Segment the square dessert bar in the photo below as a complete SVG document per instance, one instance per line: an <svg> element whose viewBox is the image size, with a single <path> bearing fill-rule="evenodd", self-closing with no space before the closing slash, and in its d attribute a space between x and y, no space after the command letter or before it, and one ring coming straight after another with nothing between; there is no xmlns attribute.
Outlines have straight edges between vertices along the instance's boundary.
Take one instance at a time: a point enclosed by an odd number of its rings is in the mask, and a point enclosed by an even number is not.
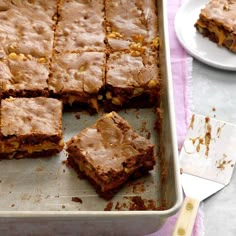
<svg viewBox="0 0 236 236"><path fill-rule="evenodd" d="M84 129L77 135L71 138L67 143L68 161L71 166L80 173L84 174L94 185L100 195L106 199L110 199L128 179L135 174L143 174L153 169L155 164L154 149L154 145L150 143L150 141L134 132L128 122L121 117L116 112L112 112L102 116L93 126Z"/></svg>
<svg viewBox="0 0 236 236"><path fill-rule="evenodd" d="M6 158L10 159L14 158L41 157L52 155L60 152L63 148L64 144L62 130L62 103L58 100L51 98L38 97L36 98L10 98L1 100L0 138L0 158Z"/></svg>
<svg viewBox="0 0 236 236"><path fill-rule="evenodd" d="M91 51L105 51L105 45L104 41L105 37L104 18L104 0L79 0L75 1L69 0L61 0L59 6L59 16L58 23L56 28L55 37L55 50L58 52L68 52Z"/></svg>
<svg viewBox="0 0 236 236"><path fill-rule="evenodd" d="M0 51L0 97L4 98L12 96L15 97L27 97L48 96L49 94L47 81L49 76L49 63L46 58L34 58L31 56L26 56L23 54L10 53L9 55L5 55L3 51Z"/></svg>
<svg viewBox="0 0 236 236"><path fill-rule="evenodd" d="M105 1L106 21L106 28L107 42L111 49L116 50L121 50L128 49L133 46L138 44L139 46L152 45L157 43L158 29L157 4L155 0L134 0L132 1Z"/></svg>
<svg viewBox="0 0 236 236"><path fill-rule="evenodd" d="M62 100L64 104L73 105L86 105L92 111L98 111L98 101L102 99L102 95L100 95L105 83L105 53L101 52L82 52L80 53L55 54L52 61L52 74L49 80L49 88L52 95L58 97Z"/></svg>
<svg viewBox="0 0 236 236"><path fill-rule="evenodd" d="M150 107L158 104L160 94L160 81L158 63L157 58L157 54L151 52L137 56L136 54L119 52L115 52L110 54L107 62L106 85L105 108L109 111L123 108Z"/></svg>
<svg viewBox="0 0 236 236"><path fill-rule="evenodd" d="M45 57L49 57L51 54L53 45L54 31L55 22L52 18L56 11L57 1L45 1L47 0L34 1L34 3L30 3L30 1L21 1L1 1L1 5L0 18L0 50L4 51L6 55L13 53L19 54L30 55L37 58Z"/></svg>
<svg viewBox="0 0 236 236"><path fill-rule="evenodd" d="M236 54L236 0L211 0L201 11L199 18L195 24L196 29L204 36L209 38L212 41L218 44L219 47L223 46Z"/></svg>

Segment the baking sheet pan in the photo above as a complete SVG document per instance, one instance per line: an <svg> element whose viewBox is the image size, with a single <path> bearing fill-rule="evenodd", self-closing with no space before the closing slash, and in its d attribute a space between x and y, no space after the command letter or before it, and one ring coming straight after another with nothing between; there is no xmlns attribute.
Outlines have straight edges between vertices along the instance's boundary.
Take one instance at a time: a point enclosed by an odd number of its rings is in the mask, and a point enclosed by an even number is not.
<svg viewBox="0 0 236 236"><path fill-rule="evenodd" d="M156 151L159 155L155 169L148 175L140 179L127 183L115 196L110 202L106 201L98 197L93 188L86 180L79 179L74 171L65 164L66 156L64 151L56 156L42 159L4 160L0 161L0 229L7 233L10 226L18 230L24 230L28 229L35 233L39 232L45 235L55 232L62 234L67 228L67 234L92 235L94 231L99 235L143 235L157 230L168 216L172 215L179 209L182 199L179 177L178 155L175 128L169 53L166 16L166 5L162 0L158 0L161 52L160 51L162 87L161 100L161 106L163 113L162 131L160 136L154 127L157 117L153 108L147 109L129 109L118 113L126 119L139 134L149 137L156 146ZM83 128L93 124L101 114L90 116L85 112L65 112L63 119L63 126L65 142ZM155 210L137 210L132 211L133 197L138 197L144 201L146 205L154 203ZM44 228L45 223L50 223L50 227Z"/></svg>

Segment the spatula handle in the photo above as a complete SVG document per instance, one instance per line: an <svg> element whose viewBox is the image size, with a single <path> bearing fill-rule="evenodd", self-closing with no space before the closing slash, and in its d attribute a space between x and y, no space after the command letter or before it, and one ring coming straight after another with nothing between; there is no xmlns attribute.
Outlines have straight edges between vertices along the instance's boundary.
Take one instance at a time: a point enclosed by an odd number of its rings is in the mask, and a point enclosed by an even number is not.
<svg viewBox="0 0 236 236"><path fill-rule="evenodd" d="M194 199L190 197L186 197L184 201L178 218L173 232L172 236L191 236L192 234L193 227L198 210L200 202L199 200Z"/></svg>

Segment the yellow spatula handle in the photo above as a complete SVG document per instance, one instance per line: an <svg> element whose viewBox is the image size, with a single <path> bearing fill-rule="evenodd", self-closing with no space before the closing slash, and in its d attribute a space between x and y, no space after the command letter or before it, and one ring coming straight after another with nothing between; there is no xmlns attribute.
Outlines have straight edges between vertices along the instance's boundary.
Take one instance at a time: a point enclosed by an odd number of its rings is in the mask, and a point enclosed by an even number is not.
<svg viewBox="0 0 236 236"><path fill-rule="evenodd" d="M192 234L193 226L195 221L199 206L200 202L199 200L194 199L190 197L186 197L183 203L180 213L173 232L172 236L191 236Z"/></svg>

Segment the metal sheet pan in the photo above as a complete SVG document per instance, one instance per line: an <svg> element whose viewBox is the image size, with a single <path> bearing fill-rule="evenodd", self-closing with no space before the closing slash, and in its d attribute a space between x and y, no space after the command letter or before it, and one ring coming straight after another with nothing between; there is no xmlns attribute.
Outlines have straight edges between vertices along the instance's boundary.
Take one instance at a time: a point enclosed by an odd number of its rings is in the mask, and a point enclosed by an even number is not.
<svg viewBox="0 0 236 236"><path fill-rule="evenodd" d="M168 41L166 3L162 0L158 0L161 50L160 54L162 83L161 106L163 113L162 131L160 136L154 127L157 118L154 109L131 109L120 112L121 116L128 120L137 132L145 136L150 136L150 140L160 148L156 167L149 175L125 185L121 190L110 202L110 211L103 211L108 206L108 202L98 197L94 190L86 180L79 179L74 171L62 163L66 158L64 151L55 157L40 159L4 160L0 162L0 231L5 235L17 235L22 234L43 235L143 235L158 230L166 218L174 214L179 208L182 201L182 197L179 176L178 155L176 138L171 76ZM86 112L64 113L63 121L65 142L83 128L92 124L101 114L90 116ZM158 210L133 211L129 210L130 199L134 196L138 196L145 200L153 200ZM74 196L78 201L73 201Z"/></svg>

